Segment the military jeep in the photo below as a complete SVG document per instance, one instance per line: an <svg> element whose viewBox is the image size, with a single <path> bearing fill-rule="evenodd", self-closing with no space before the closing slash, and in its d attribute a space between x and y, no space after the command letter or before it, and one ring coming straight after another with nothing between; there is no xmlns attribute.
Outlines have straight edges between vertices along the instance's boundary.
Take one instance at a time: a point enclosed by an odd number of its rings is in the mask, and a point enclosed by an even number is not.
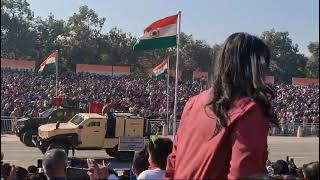
<svg viewBox="0 0 320 180"><path fill-rule="evenodd" d="M66 122L70 120L74 115L78 113L83 112L84 111L79 109L61 108L51 108L41 113L39 117L22 118L17 120L17 123L15 131L16 135L19 137L21 142L27 146L32 147L36 146L35 145L32 141L32 136L38 134L38 127L44 124L53 123L57 122L58 121L62 122Z"/></svg>
<svg viewBox="0 0 320 180"><path fill-rule="evenodd" d="M129 113L114 113L114 118L107 117L94 113L78 113L71 120L66 123L53 123L40 126L38 132L38 136L33 136L33 141L43 154L49 149L54 148L63 148L67 153L72 150L73 157L75 150L105 150L109 155L122 160L131 160L134 154L134 150L143 149L145 141L147 141L147 136L144 130L145 128L145 122L144 118L135 116Z"/></svg>

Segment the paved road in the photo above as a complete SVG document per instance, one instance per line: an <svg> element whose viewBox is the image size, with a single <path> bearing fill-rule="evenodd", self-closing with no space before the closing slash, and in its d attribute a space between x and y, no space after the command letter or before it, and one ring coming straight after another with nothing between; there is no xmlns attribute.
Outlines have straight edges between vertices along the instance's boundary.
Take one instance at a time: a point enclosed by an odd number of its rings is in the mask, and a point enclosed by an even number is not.
<svg viewBox="0 0 320 180"><path fill-rule="evenodd" d="M279 159L285 159L287 155L295 159L296 164L299 166L312 161L319 161L319 138L307 138L285 137L269 137L268 140L269 148L270 152L269 157L272 162ZM42 153L36 148L28 147L24 146L18 139L15 135L1 135L1 150L5 155L4 161L21 166L26 167L30 165L36 165L38 159L42 157ZM103 158L112 158L106 154L102 149L101 151L76 151L75 156L78 157ZM112 168L131 168L131 163L129 162L123 163L117 162L113 159L110 159Z"/></svg>
<svg viewBox="0 0 320 180"><path fill-rule="evenodd" d="M303 138L291 137L281 137L271 136L273 137L268 137L268 141L269 151L270 149L269 157L271 161L275 161L281 159L285 159L287 155L293 158L294 158L295 162L297 166L301 166L304 164L314 161L319 161L319 137L307 137Z"/></svg>
<svg viewBox="0 0 320 180"><path fill-rule="evenodd" d="M30 165L37 165L37 160L41 158L43 156L42 155L41 151L34 147L28 147L23 145L15 135L1 135L1 152L4 152L4 162L12 163L13 164L24 167L28 167ZM76 151L75 153L75 157L84 158L91 158L95 159L97 158L101 159L104 158L108 159L109 162L111 162L111 167L116 169L131 168L131 162L116 162L114 158L111 157L103 150L99 151ZM72 154L70 150L69 152L69 156Z"/></svg>

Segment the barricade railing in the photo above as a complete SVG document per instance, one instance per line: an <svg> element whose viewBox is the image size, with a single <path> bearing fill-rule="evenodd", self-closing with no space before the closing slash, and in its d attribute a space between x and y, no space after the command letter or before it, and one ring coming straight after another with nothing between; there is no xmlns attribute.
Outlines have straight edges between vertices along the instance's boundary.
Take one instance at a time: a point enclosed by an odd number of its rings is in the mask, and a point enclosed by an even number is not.
<svg viewBox="0 0 320 180"><path fill-rule="evenodd" d="M280 124L280 128L274 127L274 126L270 128L269 133L269 135L276 136L297 136L297 134L300 126L302 136L319 136L319 123L287 123L285 124Z"/></svg>
<svg viewBox="0 0 320 180"><path fill-rule="evenodd" d="M284 124L280 124L280 129L275 127L271 127L269 131L269 135L276 136L297 136L298 131L299 127L302 129L302 135L305 136L319 136L319 123L288 123ZM163 125L166 123L166 119L146 119L146 121L145 132L146 132L151 135L161 134ZM8 116L1 116L1 133L12 133L13 131L12 124L13 126L13 121L11 121L15 118ZM168 132L169 134L173 134L173 125L171 121L168 125ZM177 121L177 125L176 129L178 129L180 121ZM16 119L20 119L20 116L19 118Z"/></svg>
<svg viewBox="0 0 320 180"><path fill-rule="evenodd" d="M298 131L299 127L302 129L302 135L305 136L319 136L319 123L295 123L291 124L287 123L288 124L280 124L280 128L272 127L271 127L269 131L269 135L274 136L297 136ZM146 133L148 131L151 135L160 134L162 133L162 129L163 125L166 121L166 119L147 119ZM173 126L172 122L168 124L168 133L172 135L173 130ZM176 129L178 129L180 121L177 121L177 125Z"/></svg>
<svg viewBox="0 0 320 180"><path fill-rule="evenodd" d="M12 123L13 117L5 116L1 116L1 133L7 133L12 132Z"/></svg>
<svg viewBox="0 0 320 180"><path fill-rule="evenodd" d="M13 128L14 124L13 122L15 122L12 120L16 119L17 120L22 118L23 117L19 117L5 116L1 116L1 133L10 133L14 132Z"/></svg>
<svg viewBox="0 0 320 180"><path fill-rule="evenodd" d="M147 132L151 135L161 134L162 132L162 128L165 123L166 123L166 119L147 119L146 123L146 127L145 132ZM173 130L173 125L171 121L170 121L168 125L168 133L171 134L172 134ZM181 121L177 121L177 128L176 128L177 130L179 126L179 122Z"/></svg>

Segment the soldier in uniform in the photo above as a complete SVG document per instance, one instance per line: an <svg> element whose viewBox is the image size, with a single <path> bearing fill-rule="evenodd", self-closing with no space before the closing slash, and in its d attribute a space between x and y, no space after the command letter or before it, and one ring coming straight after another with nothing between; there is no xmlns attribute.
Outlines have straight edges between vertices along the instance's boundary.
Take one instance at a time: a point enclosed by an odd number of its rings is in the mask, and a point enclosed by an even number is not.
<svg viewBox="0 0 320 180"><path fill-rule="evenodd" d="M115 136L115 132L116 118L114 115L114 110L112 104L112 100L109 98L108 98L105 100L105 104L103 108L102 109L102 114L106 116L108 118L107 123L107 131L106 136L109 137L113 137Z"/></svg>

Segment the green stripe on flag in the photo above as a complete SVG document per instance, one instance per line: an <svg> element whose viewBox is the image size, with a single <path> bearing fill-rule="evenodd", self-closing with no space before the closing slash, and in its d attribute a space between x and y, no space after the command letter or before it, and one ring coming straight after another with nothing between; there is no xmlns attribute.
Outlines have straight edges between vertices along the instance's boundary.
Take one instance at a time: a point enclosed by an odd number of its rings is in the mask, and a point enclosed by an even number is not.
<svg viewBox="0 0 320 180"><path fill-rule="evenodd" d="M176 35L172 36L170 36L158 38L146 39L141 39L137 41L133 48L138 51L141 50L149 50L162 48L166 48L171 47L176 45Z"/></svg>
<svg viewBox="0 0 320 180"><path fill-rule="evenodd" d="M46 64L43 70L38 72L41 74L42 75L52 74L55 73L56 69L56 63L49 63L51 64Z"/></svg>

